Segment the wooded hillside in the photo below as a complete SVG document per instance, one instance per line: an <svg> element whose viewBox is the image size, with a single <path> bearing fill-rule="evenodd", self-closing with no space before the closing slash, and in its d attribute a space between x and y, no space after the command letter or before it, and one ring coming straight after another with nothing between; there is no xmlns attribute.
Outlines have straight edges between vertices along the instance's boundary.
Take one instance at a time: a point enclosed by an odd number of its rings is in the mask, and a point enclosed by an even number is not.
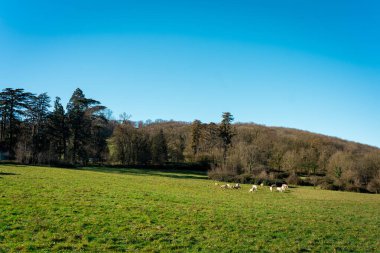
<svg viewBox="0 0 380 253"><path fill-rule="evenodd" d="M95 164L148 166L159 165L190 165L210 168L209 177L218 180L245 182L265 182L269 184L285 181L292 184L303 184L318 185L324 188L357 191L380 192L380 152L378 148L299 130L275 127L268 127L251 123L233 123L232 113L223 113L220 123L206 123L196 120L191 123L159 120L140 122L131 121L127 115L121 115L119 119L113 119L109 110L98 101L86 97L80 89L75 90L65 109L57 96L53 108L50 108L50 97L45 93L38 95L19 89L6 88L0 94L0 158L14 160L26 164L44 164L70 166Z"/></svg>

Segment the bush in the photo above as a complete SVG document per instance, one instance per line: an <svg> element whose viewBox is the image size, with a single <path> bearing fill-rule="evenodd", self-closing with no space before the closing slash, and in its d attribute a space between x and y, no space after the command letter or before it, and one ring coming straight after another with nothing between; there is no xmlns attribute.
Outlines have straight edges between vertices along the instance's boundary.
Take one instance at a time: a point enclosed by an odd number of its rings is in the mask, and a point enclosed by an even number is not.
<svg viewBox="0 0 380 253"><path fill-rule="evenodd" d="M258 175L257 178L262 182L266 182L264 181L268 180L269 177L267 172L264 170L265 171L261 171Z"/></svg>
<svg viewBox="0 0 380 253"><path fill-rule="evenodd" d="M380 172L378 172L378 173L369 183L367 187L367 189L369 192L376 193L380 193Z"/></svg>
<svg viewBox="0 0 380 253"><path fill-rule="evenodd" d="M310 176L312 177L308 177L305 181L309 184L315 187L321 184L322 184L323 180L323 178L322 177L314 176Z"/></svg>
<svg viewBox="0 0 380 253"><path fill-rule="evenodd" d="M244 174L238 175L234 177L233 182L242 183L255 183L255 177L251 174L246 173Z"/></svg>
<svg viewBox="0 0 380 253"><path fill-rule="evenodd" d="M224 167L213 167L212 169L208 171L208 177L211 179L219 181L225 181L229 182L234 180L233 179L236 177L236 173Z"/></svg>
<svg viewBox="0 0 380 253"><path fill-rule="evenodd" d="M289 184L296 185L300 185L302 184L302 180L294 173L293 173L287 177L285 181Z"/></svg>
<svg viewBox="0 0 380 253"><path fill-rule="evenodd" d="M337 190L337 187L333 185L333 184L326 181L322 182L319 186L321 189L328 190Z"/></svg>

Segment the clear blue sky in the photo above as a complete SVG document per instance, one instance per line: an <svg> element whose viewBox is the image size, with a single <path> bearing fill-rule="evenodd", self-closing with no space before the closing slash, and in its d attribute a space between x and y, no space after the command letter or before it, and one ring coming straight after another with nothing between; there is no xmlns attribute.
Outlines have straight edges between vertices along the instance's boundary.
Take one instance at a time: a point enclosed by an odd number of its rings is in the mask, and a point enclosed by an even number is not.
<svg viewBox="0 0 380 253"><path fill-rule="evenodd" d="M224 0L206 1L197 0L185 1L147 1L141 0L127 1L88 1L72 0L52 1L0 0L0 88L19 87L35 93L47 92L51 97L60 96L66 104L75 87L81 87L87 96L98 100L111 109L116 117L123 112L131 114L133 120L161 119L219 121L222 112L229 111L235 116L236 121L297 128L339 137L380 147L380 1L325 0L317 1Z"/></svg>

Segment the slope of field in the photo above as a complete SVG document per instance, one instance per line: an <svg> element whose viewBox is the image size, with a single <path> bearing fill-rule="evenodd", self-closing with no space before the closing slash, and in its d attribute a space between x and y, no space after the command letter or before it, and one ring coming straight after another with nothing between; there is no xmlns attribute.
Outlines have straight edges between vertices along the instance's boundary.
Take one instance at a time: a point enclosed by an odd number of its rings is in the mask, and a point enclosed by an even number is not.
<svg viewBox="0 0 380 253"><path fill-rule="evenodd" d="M374 195L316 190L312 188L292 188L286 193L271 193L266 187L253 194L248 193L249 185L244 185L242 190L222 190L203 175L189 172L184 173L162 172L130 169L126 170L98 169L77 170L7 165L0 165L0 252L37 251L86 251L90 252L109 251L147 251L151 252L174 251L192 251L245 252L249 251L272 252L306 252L310 251L329 252L380 252L379 236L380 232L380 195Z"/></svg>

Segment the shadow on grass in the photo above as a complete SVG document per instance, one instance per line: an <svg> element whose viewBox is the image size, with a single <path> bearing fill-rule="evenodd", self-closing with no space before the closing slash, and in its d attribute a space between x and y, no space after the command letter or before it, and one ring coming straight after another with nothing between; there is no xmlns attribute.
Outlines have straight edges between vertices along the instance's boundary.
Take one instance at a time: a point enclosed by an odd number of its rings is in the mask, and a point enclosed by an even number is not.
<svg viewBox="0 0 380 253"><path fill-rule="evenodd" d="M83 170L100 172L107 173L114 173L134 175L145 176L154 175L152 176L166 177L180 179L201 179L203 180L208 179L206 171L179 170L152 169L146 168L141 168L137 169L133 168L122 168L102 167L81 167L76 170Z"/></svg>
<svg viewBox="0 0 380 253"><path fill-rule="evenodd" d="M0 175L4 176L15 175L19 175L19 174L7 172L1 172L0 170Z"/></svg>
<svg viewBox="0 0 380 253"><path fill-rule="evenodd" d="M8 162L0 161L0 166L3 167L15 167L13 166L22 167L28 167L28 165L21 164L13 162Z"/></svg>
<svg viewBox="0 0 380 253"><path fill-rule="evenodd" d="M194 170L191 169L191 165L185 168L169 168L174 165L169 165L167 169L164 166L148 167L143 166L138 168L128 167L115 167L111 166L109 167L105 166L81 167L66 167L54 166L54 167L67 169L74 170L82 170L99 172L108 173L115 173L135 175L144 176L155 175L153 176L167 177L181 179L208 179L207 170L202 167L201 171L199 165L194 167ZM0 166L15 167L13 166L22 167L28 167L32 166L45 167L49 168L49 165L28 165L20 164L13 162L4 161L0 161ZM0 175L19 175L15 173L8 173L0 171Z"/></svg>

